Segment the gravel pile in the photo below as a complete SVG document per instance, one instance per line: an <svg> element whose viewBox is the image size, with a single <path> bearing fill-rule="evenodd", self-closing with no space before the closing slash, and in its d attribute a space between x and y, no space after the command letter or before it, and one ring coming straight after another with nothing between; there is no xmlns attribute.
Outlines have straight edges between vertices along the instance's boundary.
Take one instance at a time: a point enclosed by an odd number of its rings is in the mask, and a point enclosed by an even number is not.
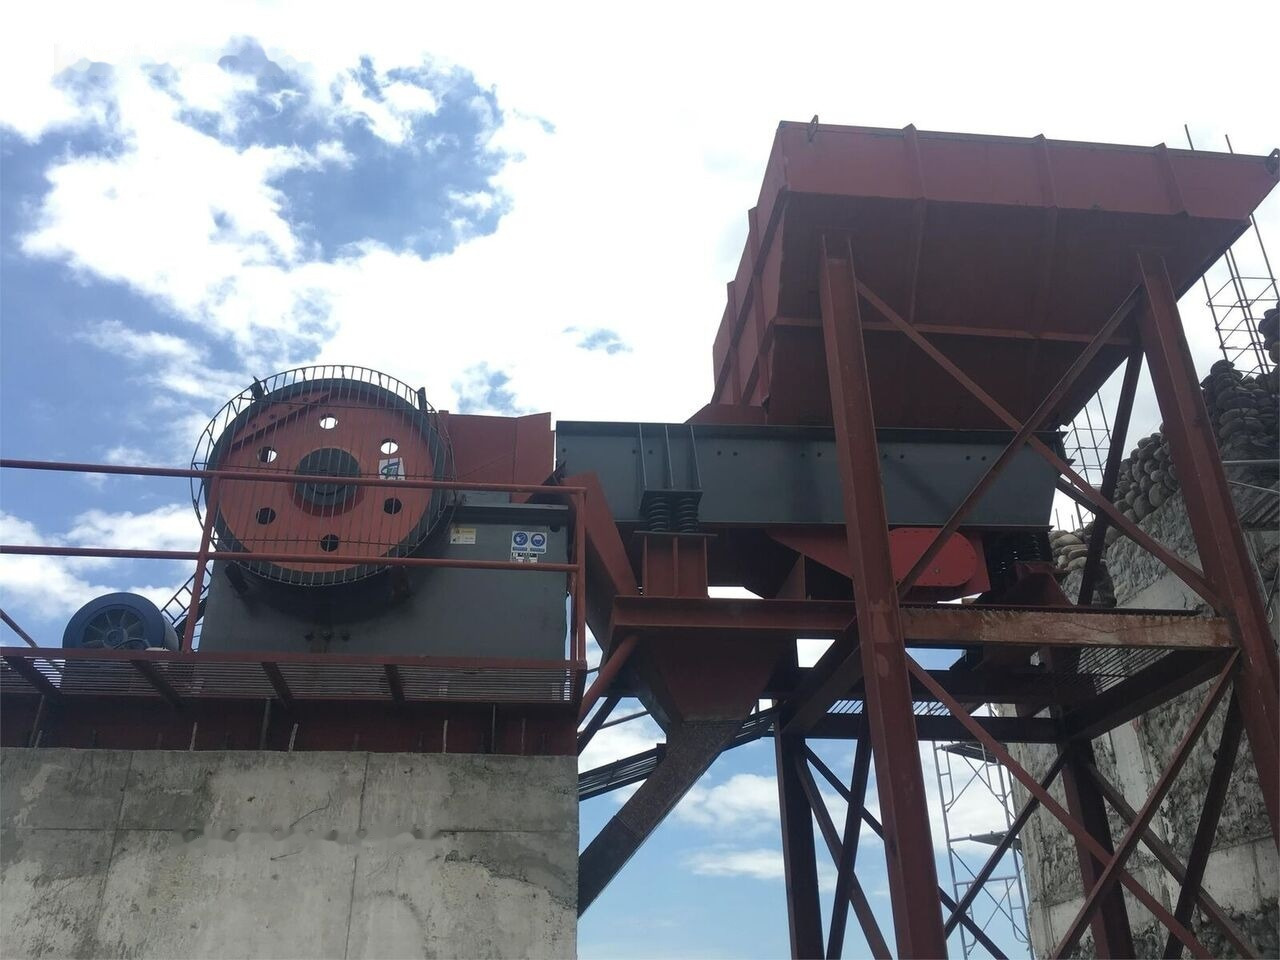
<svg viewBox="0 0 1280 960"><path fill-rule="evenodd" d="M1280 454L1280 391L1277 387L1280 367L1260 376L1243 376L1230 361L1221 360L1214 364L1201 386L1223 460L1275 460ZM1140 439L1128 458L1122 461L1114 500L1126 517L1138 523L1157 510L1179 490L1179 481L1166 440L1160 431ZM1052 530L1050 538L1056 568L1064 575L1083 569L1092 523L1075 532ZM1271 357L1275 360L1280 321L1274 308L1267 311L1259 328ZM1105 533L1105 545L1110 546L1121 534L1110 524ZM1274 475L1276 469L1263 467L1263 471ZM1238 471L1233 471L1232 479L1242 478ZM1103 602L1100 588L1097 602Z"/></svg>
<svg viewBox="0 0 1280 960"><path fill-rule="evenodd" d="M1264 347L1274 366L1270 374L1269 387L1272 394L1278 393L1277 386L1277 381L1280 377L1280 313L1275 306L1264 312L1263 317L1258 326L1259 331Z"/></svg>

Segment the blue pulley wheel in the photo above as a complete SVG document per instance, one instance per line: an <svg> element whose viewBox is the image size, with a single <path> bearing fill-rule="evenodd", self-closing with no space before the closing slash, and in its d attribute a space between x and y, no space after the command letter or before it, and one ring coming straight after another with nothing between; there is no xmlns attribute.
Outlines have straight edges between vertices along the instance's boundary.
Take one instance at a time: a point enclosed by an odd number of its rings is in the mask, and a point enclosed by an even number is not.
<svg viewBox="0 0 1280 960"><path fill-rule="evenodd" d="M85 604L69 621L64 631L63 648L83 648L137 650L152 648L178 649L178 640L173 626L151 600L136 594L121 592L98 597Z"/></svg>

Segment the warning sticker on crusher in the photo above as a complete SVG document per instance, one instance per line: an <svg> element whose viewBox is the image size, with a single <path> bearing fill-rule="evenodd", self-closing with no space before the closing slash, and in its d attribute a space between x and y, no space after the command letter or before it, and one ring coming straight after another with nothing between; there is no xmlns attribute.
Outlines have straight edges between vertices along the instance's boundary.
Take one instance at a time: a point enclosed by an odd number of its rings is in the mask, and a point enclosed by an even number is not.
<svg viewBox="0 0 1280 960"><path fill-rule="evenodd" d="M512 562L537 563L539 556L545 554L547 549L547 533L540 531L524 531L518 530L512 532L511 541L511 558Z"/></svg>

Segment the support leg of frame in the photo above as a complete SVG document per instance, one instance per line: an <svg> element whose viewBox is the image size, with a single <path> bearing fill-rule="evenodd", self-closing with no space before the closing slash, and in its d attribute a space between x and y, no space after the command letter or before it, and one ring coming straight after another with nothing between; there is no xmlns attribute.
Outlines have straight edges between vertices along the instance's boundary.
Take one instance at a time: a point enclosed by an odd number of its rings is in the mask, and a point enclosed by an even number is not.
<svg viewBox="0 0 1280 960"><path fill-rule="evenodd" d="M824 953L812 814L797 769L797 759L804 757L804 739L779 735L774 738L775 749L791 951L793 958L822 958Z"/></svg>
<svg viewBox="0 0 1280 960"><path fill-rule="evenodd" d="M1078 820L1110 856L1114 850L1104 798L1089 772L1095 760L1091 744L1084 740L1064 746L1066 760L1061 775L1069 813ZM1131 957L1135 955L1130 925L1122 890L1117 886L1104 897L1091 920L1096 955L1100 957ZM1086 892L1093 888L1106 865L1096 859L1083 843L1077 840L1076 848L1083 888Z"/></svg>
<svg viewBox="0 0 1280 960"><path fill-rule="evenodd" d="M853 252L848 238L824 237L819 257L819 292L835 434L865 688L863 700L884 821L886 861L898 952L903 956L945 957L946 945L937 891L937 875L916 728L896 580L890 562L889 540Z"/></svg>
<svg viewBox="0 0 1280 960"><path fill-rule="evenodd" d="M1231 621L1243 659L1238 695L1274 839L1280 845L1280 742L1276 739L1280 718L1280 668L1265 614L1177 308L1176 298L1162 257L1143 253L1137 261L1147 301L1138 313L1140 335L1163 420L1164 430L1178 474L1202 569L1227 609L1217 611Z"/></svg>

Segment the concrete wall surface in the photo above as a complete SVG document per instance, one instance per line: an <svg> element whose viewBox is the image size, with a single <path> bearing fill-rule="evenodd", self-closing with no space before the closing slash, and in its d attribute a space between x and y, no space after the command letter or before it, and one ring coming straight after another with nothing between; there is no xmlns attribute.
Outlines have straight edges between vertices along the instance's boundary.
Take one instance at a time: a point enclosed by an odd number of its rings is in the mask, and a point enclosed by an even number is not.
<svg viewBox="0 0 1280 960"><path fill-rule="evenodd" d="M0 953L1 957L269 957L273 958L568 957L576 950L577 778L575 758L423 754L125 751L39 749L0 750Z"/></svg>
<svg viewBox="0 0 1280 960"><path fill-rule="evenodd" d="M1203 886L1265 957L1280 956L1280 859L1269 826L1247 736L1242 741L1205 874ZM1093 741L1098 770L1117 786L1134 809L1141 809L1207 693L1210 684L1203 684ZM1048 955L1084 903L1074 842L1063 826L1042 808L1033 815L1021 837L1030 898L1029 925L1036 956ZM1226 705L1220 705L1152 821L1151 828L1185 863L1197 826L1222 729ZM1203 610L1202 600L1158 561L1123 537L1107 549L1105 556L1119 607ZM1193 564L1199 565L1184 501L1179 492L1139 523L1144 530ZM1181 887L1141 844L1129 862L1130 872L1172 912ZM1138 957L1160 957L1167 930L1126 890L1125 899ZM1245 534L1264 580L1275 586L1279 534L1269 528ZM1236 955L1213 925L1197 910L1191 928L1215 957ZM1047 768L1055 752L1051 747L1020 745L1014 752L1036 776ZM1246 517L1275 492L1232 488L1238 512ZM1279 626L1280 597L1272 590L1268 611L1274 639ZM1125 834L1126 824L1109 808L1110 832L1116 841ZM1091 932L1085 931L1077 954L1094 956ZM1063 584L1069 597L1078 593L1079 573L1073 573ZM1050 791L1060 802L1066 802L1059 778ZM1015 791L1020 805L1027 797L1020 787Z"/></svg>

